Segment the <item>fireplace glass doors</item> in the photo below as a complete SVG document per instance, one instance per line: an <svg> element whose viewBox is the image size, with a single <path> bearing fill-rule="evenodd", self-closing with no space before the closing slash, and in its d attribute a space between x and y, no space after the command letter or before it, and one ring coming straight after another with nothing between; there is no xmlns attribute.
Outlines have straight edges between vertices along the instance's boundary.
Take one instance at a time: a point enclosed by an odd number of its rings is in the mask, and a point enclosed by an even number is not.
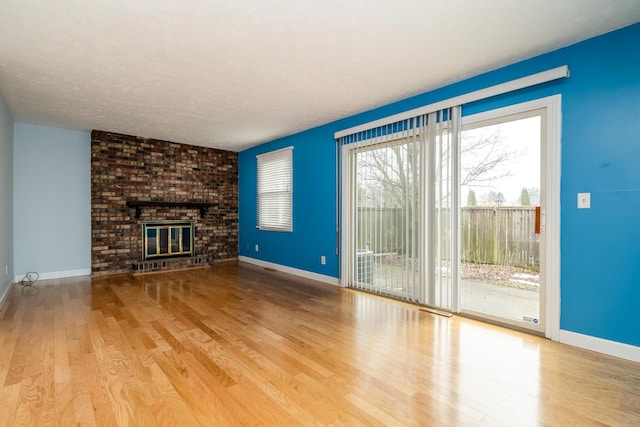
<svg viewBox="0 0 640 427"><path fill-rule="evenodd" d="M194 222L181 222L164 221L162 222L147 222L143 223L143 260L174 257L189 256L193 256Z"/></svg>

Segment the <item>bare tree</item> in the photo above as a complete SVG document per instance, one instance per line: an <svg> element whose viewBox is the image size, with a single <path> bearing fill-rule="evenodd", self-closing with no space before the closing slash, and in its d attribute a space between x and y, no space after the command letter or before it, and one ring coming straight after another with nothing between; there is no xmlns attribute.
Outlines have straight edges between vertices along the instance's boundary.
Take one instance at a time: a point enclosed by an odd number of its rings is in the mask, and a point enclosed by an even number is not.
<svg viewBox="0 0 640 427"><path fill-rule="evenodd" d="M420 174L426 173L420 169L420 145L416 142L409 142L370 148L358 153L356 167L357 200L359 208L396 208L402 210L403 227L409 239L419 222L418 206ZM489 133L464 137L461 141L461 153L464 160L461 169L461 185L472 187L490 187L493 181L511 175L511 171L504 166L509 160L517 158L524 153L510 150L499 131ZM445 159L450 157L448 143L437 156ZM447 191L442 195L444 204L449 195ZM402 240L404 243L410 246L411 242ZM404 252L399 246L398 252Z"/></svg>
<svg viewBox="0 0 640 427"><path fill-rule="evenodd" d="M403 144L383 146L358 153L356 159L356 187L359 212L364 223L363 234L358 236L358 245L362 248L366 247L378 252L393 252L404 254L412 251L411 237L419 222L417 213L420 176L419 144ZM393 221L383 221L380 215L393 215ZM372 224L375 232L370 231Z"/></svg>
<svg viewBox="0 0 640 427"><path fill-rule="evenodd" d="M415 190L420 173L419 166L419 144L410 143L369 150L359 154L359 180L376 194L375 200L368 200L367 204L374 202L377 206L398 207L403 206L411 192ZM505 142L499 128L489 133L486 129L480 136L463 134L461 142L461 156L463 160L461 167L461 185L471 187L490 187L494 181L513 175L511 170L506 167L509 161L522 156L525 152L511 149ZM440 156L446 157L450 154L445 150Z"/></svg>
<svg viewBox="0 0 640 427"><path fill-rule="evenodd" d="M498 193L492 190L484 194L480 197L480 201L482 206L492 206L496 204L498 197Z"/></svg>
<svg viewBox="0 0 640 427"><path fill-rule="evenodd" d="M359 189L368 195L359 199L360 202L364 202L369 206L388 207L399 207L404 206L412 192L417 189L419 178L419 148L417 144L404 144L400 145L389 146L359 153L357 167Z"/></svg>
<svg viewBox="0 0 640 427"><path fill-rule="evenodd" d="M463 134L461 144L461 157L463 161L461 165L461 185L473 187L489 187L495 181L512 175L511 170L504 167L508 162L523 155L523 151L513 150L506 144L499 128L491 132L486 128L479 137L476 135Z"/></svg>

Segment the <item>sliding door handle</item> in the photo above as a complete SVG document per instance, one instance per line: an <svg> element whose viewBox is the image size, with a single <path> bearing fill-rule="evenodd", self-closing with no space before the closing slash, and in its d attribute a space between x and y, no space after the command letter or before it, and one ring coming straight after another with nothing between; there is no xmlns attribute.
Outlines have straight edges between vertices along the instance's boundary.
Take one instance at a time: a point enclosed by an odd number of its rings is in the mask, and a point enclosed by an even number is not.
<svg viewBox="0 0 640 427"><path fill-rule="evenodd" d="M536 206L535 211L535 234L540 234L540 233L545 231L546 229L546 212L545 210L541 210L541 206Z"/></svg>

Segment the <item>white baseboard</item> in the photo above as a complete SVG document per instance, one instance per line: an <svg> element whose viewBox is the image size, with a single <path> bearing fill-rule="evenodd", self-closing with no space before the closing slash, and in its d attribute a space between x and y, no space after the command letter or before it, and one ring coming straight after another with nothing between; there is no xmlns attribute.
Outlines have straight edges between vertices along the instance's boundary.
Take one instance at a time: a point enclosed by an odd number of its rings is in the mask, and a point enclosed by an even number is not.
<svg viewBox="0 0 640 427"><path fill-rule="evenodd" d="M44 280L71 277L91 275L91 268L87 269L83 269L71 270L52 272L39 272L39 276L38 280ZM21 282L25 276L26 272L24 273L15 275L14 282Z"/></svg>
<svg viewBox="0 0 640 427"><path fill-rule="evenodd" d="M559 335L559 342L581 348L640 363L640 347L599 338L564 330L560 330Z"/></svg>
<svg viewBox="0 0 640 427"><path fill-rule="evenodd" d="M281 265L244 256L238 256L239 261L248 263L263 267L270 268L290 274L325 283L335 286L340 286L340 282L338 278L311 272L286 266Z"/></svg>
<svg viewBox="0 0 640 427"><path fill-rule="evenodd" d="M5 290L0 298L0 310L2 310L3 309L7 299L10 291L13 286L13 283L8 283L5 289Z"/></svg>

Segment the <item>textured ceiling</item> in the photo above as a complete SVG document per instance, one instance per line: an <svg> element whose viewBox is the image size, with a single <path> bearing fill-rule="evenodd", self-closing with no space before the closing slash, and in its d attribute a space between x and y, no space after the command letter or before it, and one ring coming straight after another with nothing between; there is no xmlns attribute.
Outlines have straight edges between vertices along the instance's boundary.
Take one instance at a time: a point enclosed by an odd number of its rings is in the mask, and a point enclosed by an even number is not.
<svg viewBox="0 0 640 427"><path fill-rule="evenodd" d="M283 0L100 0L0 0L0 87L15 121L82 130L98 129L237 151L435 88L640 21L640 0Z"/></svg>

